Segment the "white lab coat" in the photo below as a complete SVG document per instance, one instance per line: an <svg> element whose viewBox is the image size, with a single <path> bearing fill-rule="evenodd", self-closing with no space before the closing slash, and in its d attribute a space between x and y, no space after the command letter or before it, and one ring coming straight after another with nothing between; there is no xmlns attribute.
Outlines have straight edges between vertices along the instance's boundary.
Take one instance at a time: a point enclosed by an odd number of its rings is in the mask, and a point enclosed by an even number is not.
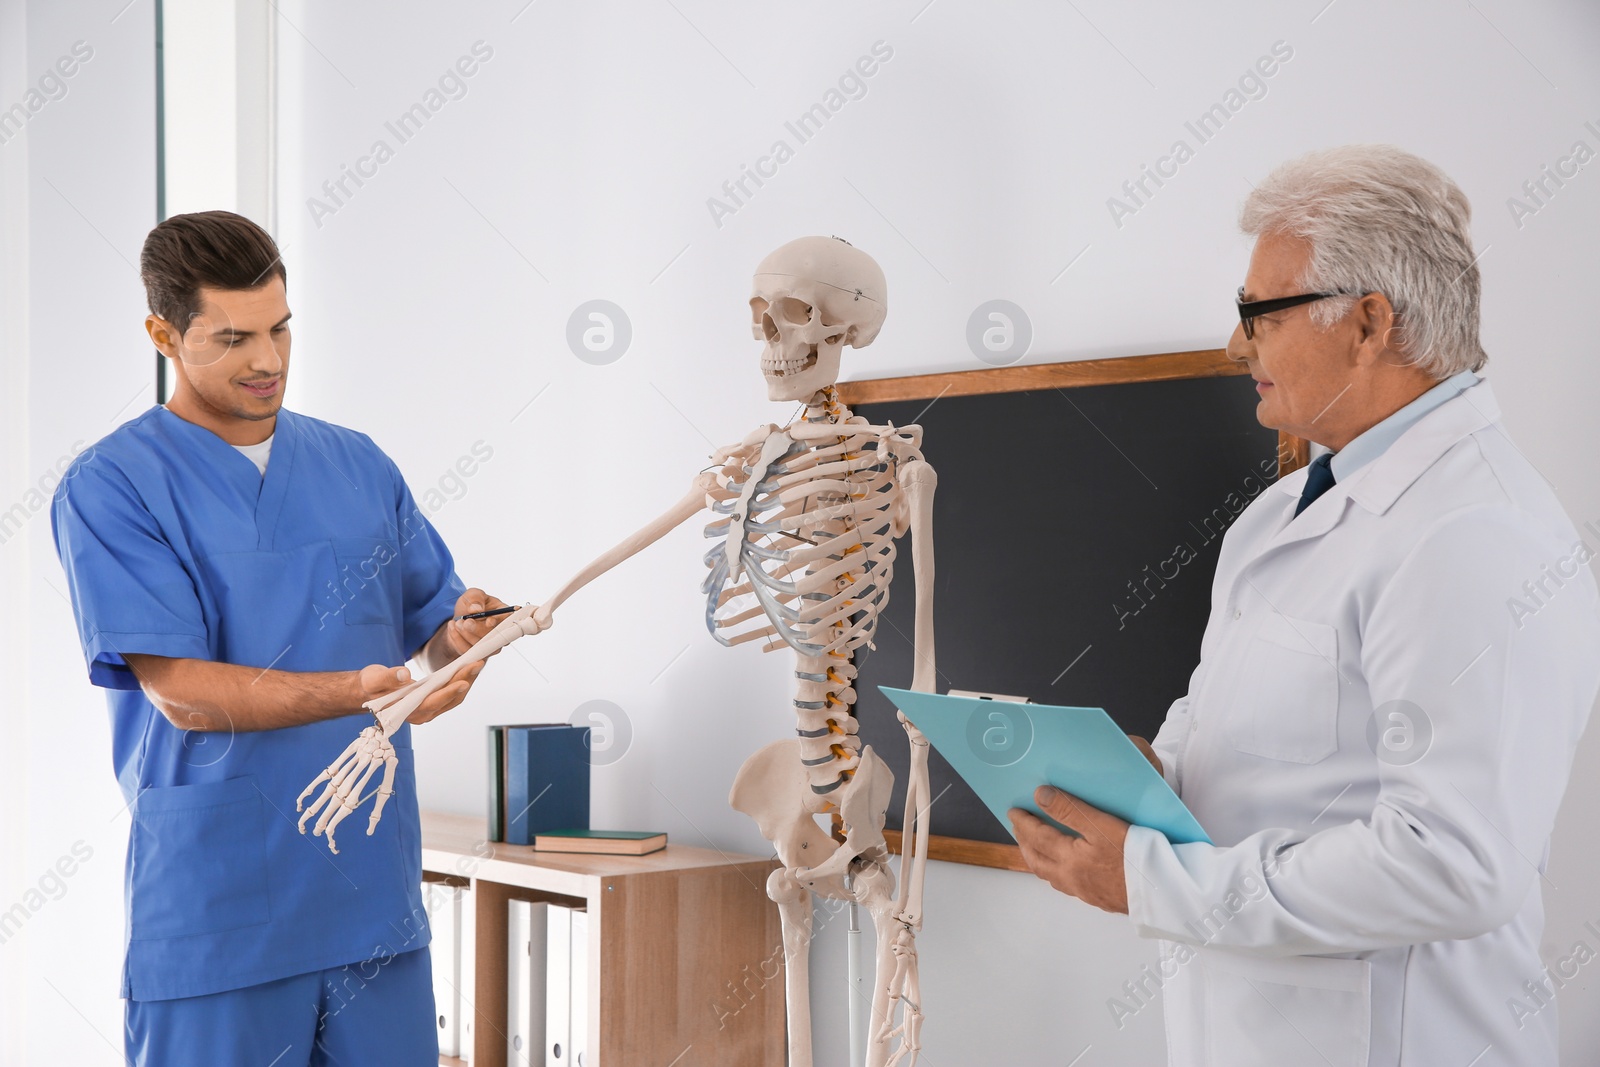
<svg viewBox="0 0 1600 1067"><path fill-rule="evenodd" d="M1162 939L1161 966L1121 1000L1133 1011L1159 996L1164 1004L1170 1064L1176 1067L1392 1067L1553 1067L1557 1062L1556 1008L1523 983L1541 981L1542 880L1549 838L1575 750L1600 685L1600 601L1587 559L1600 549L1600 523L1587 525L1582 538L1544 480L1506 436L1489 384L1483 380L1424 416L1383 453L1294 517L1305 470L1272 485L1241 513L1222 542L1199 664L1154 742L1168 778L1215 843L1172 846L1155 830L1131 827L1124 856L1131 919L1142 936Z"/></svg>

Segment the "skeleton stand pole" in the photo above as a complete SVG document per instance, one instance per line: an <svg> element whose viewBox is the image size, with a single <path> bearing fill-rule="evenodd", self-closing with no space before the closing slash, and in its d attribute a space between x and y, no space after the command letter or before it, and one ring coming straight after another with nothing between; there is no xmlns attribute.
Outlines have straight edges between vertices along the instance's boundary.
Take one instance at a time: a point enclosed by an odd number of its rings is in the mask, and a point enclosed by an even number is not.
<svg viewBox="0 0 1600 1067"><path fill-rule="evenodd" d="M860 949L859 905L852 899L849 904L849 925L847 934L848 996L848 1024L851 1065L865 1063L868 1037L867 1014L871 1006L872 994L863 984Z"/></svg>

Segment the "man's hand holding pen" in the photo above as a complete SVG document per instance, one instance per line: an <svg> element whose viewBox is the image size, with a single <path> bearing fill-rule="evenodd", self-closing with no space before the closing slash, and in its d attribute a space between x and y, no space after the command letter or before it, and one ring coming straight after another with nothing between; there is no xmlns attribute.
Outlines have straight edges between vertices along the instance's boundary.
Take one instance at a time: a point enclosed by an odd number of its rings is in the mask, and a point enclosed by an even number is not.
<svg viewBox="0 0 1600 1067"><path fill-rule="evenodd" d="M463 593L456 603L456 614L448 624L447 637L450 648L455 655L462 655L497 626L501 620L499 616L513 612L518 608L513 605L508 605L478 588L470 588Z"/></svg>

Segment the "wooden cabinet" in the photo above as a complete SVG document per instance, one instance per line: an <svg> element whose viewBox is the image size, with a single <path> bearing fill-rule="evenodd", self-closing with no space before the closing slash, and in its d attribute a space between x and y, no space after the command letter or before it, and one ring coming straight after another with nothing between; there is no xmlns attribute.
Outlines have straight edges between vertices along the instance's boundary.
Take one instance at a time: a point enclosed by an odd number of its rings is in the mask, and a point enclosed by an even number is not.
<svg viewBox="0 0 1600 1067"><path fill-rule="evenodd" d="M766 880L778 861L676 844L644 857L623 857L535 852L531 847L485 842L481 818L423 813L422 864L426 879L472 887L472 921L461 937L472 942L472 1002L474 1067L506 1067L507 902L512 899L547 901L588 911L588 1050L584 1067L712 1067L780 1067L785 1061L785 1001L779 912L765 893Z"/></svg>

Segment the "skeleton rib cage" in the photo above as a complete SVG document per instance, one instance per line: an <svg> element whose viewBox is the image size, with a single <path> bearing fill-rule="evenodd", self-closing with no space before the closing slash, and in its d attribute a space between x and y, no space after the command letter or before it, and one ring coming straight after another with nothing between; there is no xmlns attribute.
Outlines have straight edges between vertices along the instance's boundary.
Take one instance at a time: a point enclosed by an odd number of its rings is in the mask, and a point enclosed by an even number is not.
<svg viewBox="0 0 1600 1067"><path fill-rule="evenodd" d="M835 438L806 444L777 431L759 449L730 457L706 498L715 519L704 531L717 541L703 557L710 571L704 583L707 629L724 646L766 639L765 652L789 645L801 656L795 704L812 792L822 795L836 790L854 773L861 747L850 710L856 695L851 685L888 601L896 552L894 539L906 531L909 519L905 494L898 475L900 465L920 457L921 427L873 427L835 400L806 421L837 422L842 432Z"/></svg>

